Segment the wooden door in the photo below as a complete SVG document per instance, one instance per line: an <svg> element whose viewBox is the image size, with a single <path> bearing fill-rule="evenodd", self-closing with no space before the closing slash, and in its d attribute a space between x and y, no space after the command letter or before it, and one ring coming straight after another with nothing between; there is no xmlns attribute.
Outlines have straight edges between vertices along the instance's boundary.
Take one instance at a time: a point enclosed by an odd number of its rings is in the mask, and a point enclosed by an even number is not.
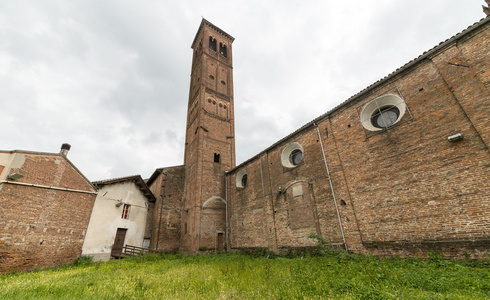
<svg viewBox="0 0 490 300"><path fill-rule="evenodd" d="M127 230L128 229L122 228L118 228L116 234L114 242L111 253L112 258L113 257L119 258L122 256L122 252L124 245L125 238Z"/></svg>

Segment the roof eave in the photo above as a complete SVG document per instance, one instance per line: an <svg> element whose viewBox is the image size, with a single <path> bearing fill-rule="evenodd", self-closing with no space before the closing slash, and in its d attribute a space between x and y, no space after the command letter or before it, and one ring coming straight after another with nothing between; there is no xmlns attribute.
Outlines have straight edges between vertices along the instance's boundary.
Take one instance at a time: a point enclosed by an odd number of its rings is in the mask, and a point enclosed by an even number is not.
<svg viewBox="0 0 490 300"><path fill-rule="evenodd" d="M258 158L271 149L310 127L321 121L329 116L333 113L341 109L351 102L353 102L370 91L383 84L389 80L408 70L409 69L438 52L442 51L463 37L475 31L490 22L490 16L489 16L470 26L466 29L434 47L396 70L383 78L370 85L327 112L302 126L290 134L286 136L252 157L243 162L226 173L229 174L241 168L245 165Z"/></svg>

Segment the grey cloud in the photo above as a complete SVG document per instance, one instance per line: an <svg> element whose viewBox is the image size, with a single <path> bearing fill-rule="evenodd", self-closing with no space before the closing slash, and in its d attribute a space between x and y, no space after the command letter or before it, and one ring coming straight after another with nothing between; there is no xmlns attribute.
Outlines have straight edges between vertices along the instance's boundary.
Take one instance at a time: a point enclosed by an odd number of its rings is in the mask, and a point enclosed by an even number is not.
<svg viewBox="0 0 490 300"><path fill-rule="evenodd" d="M236 38L233 47L237 162L248 159L312 119L419 55L424 51L483 17L480 0L456 1L397 1L381 0L374 5L365 1L343 2L313 0L306 5L295 1L231 1L225 5L219 0L205 1L101 1L87 0L34 2L18 0L0 2L0 127L9 129L2 137L2 150L18 149L57 152L62 142L69 142L73 145L69 157L90 180L138 174L144 177L158 167L182 164L183 158L186 113L192 53L190 47L202 15Z"/></svg>

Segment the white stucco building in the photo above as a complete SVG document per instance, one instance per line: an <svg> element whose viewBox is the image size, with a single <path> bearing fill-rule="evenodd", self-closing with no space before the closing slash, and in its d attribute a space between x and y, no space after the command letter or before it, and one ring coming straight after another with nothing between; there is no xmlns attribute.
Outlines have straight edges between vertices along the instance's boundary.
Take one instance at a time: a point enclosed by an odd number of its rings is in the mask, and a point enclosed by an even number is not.
<svg viewBox="0 0 490 300"><path fill-rule="evenodd" d="M128 245L147 248L149 245L149 238L145 238L145 232L150 202L154 202L155 198L140 175L125 177L92 182L98 189L98 193L82 249L82 255L89 255L94 257L94 261L106 261L110 259L112 251L119 251L124 245Z"/></svg>

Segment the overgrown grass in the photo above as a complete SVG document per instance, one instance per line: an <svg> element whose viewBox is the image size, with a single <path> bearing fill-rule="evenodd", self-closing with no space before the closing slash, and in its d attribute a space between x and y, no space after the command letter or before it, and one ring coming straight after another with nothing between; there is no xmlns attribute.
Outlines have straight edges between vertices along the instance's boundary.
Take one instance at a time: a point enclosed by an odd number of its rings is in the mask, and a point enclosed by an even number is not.
<svg viewBox="0 0 490 300"><path fill-rule="evenodd" d="M490 267L486 264L467 260L448 261L434 254L427 260L391 258L381 260L373 256L355 255L333 250L321 256L304 255L292 258L277 257L271 259L267 252L252 255L231 254L188 256L177 254L154 254L144 257L94 263L84 258L75 264L59 268L28 273L17 273L0 275L0 299L206 299L490 299Z"/></svg>

